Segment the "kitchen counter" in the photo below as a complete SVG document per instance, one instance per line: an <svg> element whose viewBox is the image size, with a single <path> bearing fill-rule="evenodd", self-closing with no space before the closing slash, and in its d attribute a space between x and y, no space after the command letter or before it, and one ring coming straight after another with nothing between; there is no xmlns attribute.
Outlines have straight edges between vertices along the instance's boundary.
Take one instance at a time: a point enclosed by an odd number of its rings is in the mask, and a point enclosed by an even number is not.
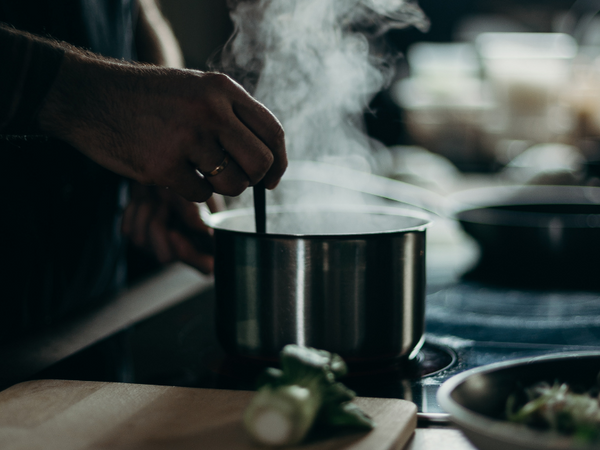
<svg viewBox="0 0 600 450"><path fill-rule="evenodd" d="M437 450L441 449L448 450L474 450L476 449L466 438L461 431L451 428L417 428L414 435L406 446L404 450Z"/></svg>
<svg viewBox="0 0 600 450"><path fill-rule="evenodd" d="M156 275L141 282L97 307L20 341L0 346L0 360L2 364L0 375L0 389L17 382L29 379L39 372L84 350L105 339L115 335L148 318L156 315L188 299L212 288L212 279L181 263L177 263L167 267Z"/></svg>
<svg viewBox="0 0 600 450"><path fill-rule="evenodd" d="M79 363L78 356L116 337L123 337L135 375L119 379L98 380L184 386L228 388L208 379L218 366L219 349L215 345L213 280L182 264L174 264L95 309L14 345L0 347L0 358L3 367L0 373L0 389L23 380L52 377L65 372L60 367L70 360ZM464 306L470 321L478 311L480 317L487 318L478 308L488 308L487 298L500 299L497 304L506 305L505 292L488 288L482 290L489 296L481 300L481 287L468 285L447 289L477 257L476 245L458 229L457 224L439 219L428 232L427 265L428 287L441 289L438 294L430 288L428 312L444 335L454 336L450 328L461 326L456 321L465 315L456 314L454 323L440 313L447 313L447 305ZM520 356L526 351L532 352L530 341L511 343L505 348L488 339L462 335L460 342L470 353L451 369L452 374L471 367ZM451 426L428 424L422 421L404 450L471 450L475 449L460 431ZM515 304L547 304L546 299L511 291L511 298ZM600 297L579 293L575 300L584 307L597 304L600 312ZM431 383L423 387L422 396L435 403L435 386ZM538 354L556 350L550 344L534 342ZM572 333L583 335L581 339L590 339L590 326L582 334L577 327ZM507 315L497 315L493 317L496 325ZM560 306L561 299L551 293L556 306ZM597 339L600 343L600 320L599 318ZM469 321L474 333L479 331ZM553 344L567 345L572 342L561 342ZM522 321L530 317L523 313ZM570 297L569 306L575 303ZM473 305L473 298L480 302ZM418 404L418 399L409 398ZM521 326L522 331L530 328ZM385 397L376 393L375 397Z"/></svg>
<svg viewBox="0 0 600 450"><path fill-rule="evenodd" d="M160 314L170 314L177 320L194 315L190 322L204 321L199 327L212 334L209 308L212 302L202 300L212 291L212 278L204 276L182 264L173 264L153 277L140 283L96 309L37 335L17 343L0 347L0 358L3 362L1 385L5 387L20 381L42 377L49 368L60 367L63 361L76 357L86 349L112 336L117 335L132 327L139 328L139 340L133 339L134 350L144 340L146 348L151 347L161 354L169 346L168 338L151 319ZM424 450L444 448L450 450L474 450L460 431L450 427L428 428L418 427L405 450ZM143 358L135 364L140 377L147 377L151 382L163 376L165 385L175 382L186 385L185 374L162 373L163 363L153 364ZM197 340L198 336L188 336L185 324L177 334L177 339L183 340L190 339ZM185 303L197 305L193 312L184 308ZM197 298L196 302L185 302L191 298ZM177 359L179 355L174 351L173 359ZM206 341L204 345L210 348L210 341ZM193 379L189 384L195 384Z"/></svg>

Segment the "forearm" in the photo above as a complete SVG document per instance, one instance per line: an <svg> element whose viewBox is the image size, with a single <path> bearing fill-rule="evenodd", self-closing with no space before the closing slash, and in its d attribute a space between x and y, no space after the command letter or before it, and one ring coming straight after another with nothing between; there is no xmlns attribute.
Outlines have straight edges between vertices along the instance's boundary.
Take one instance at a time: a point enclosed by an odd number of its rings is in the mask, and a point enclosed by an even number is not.
<svg viewBox="0 0 600 450"><path fill-rule="evenodd" d="M142 183L169 187L187 199L200 202L205 201L215 192L226 195L237 195L250 185L264 178L266 188L274 188L287 166L283 130L275 117L240 86L225 75L186 69L167 68L109 59L67 46L58 74L39 111L39 126L44 133L67 142L94 161L107 169ZM224 151L232 158L226 170L209 180L200 173L209 173L224 159Z"/></svg>
<svg viewBox="0 0 600 450"><path fill-rule="evenodd" d="M16 30L4 24L0 24L0 88L0 134L31 134L40 132L37 121L37 116L42 102L53 83L62 61L65 50L60 44L25 33Z"/></svg>
<svg viewBox="0 0 600 450"><path fill-rule="evenodd" d="M163 69L117 60L113 60L82 52L74 48L65 51L62 63L54 84L48 93L39 112L39 126L44 133L66 141L99 164L119 174L141 181L140 172L144 169L136 163L143 161L140 154L138 159L134 157L136 153L140 153L144 150L136 146L137 138L128 143L120 142L132 134L131 128L146 118L136 112L146 110L144 93L153 90L154 80L162 74ZM125 145L134 153L127 164L120 165L110 156ZM135 114L131 106L136 105ZM106 151L97 152L98 148Z"/></svg>
<svg viewBox="0 0 600 450"><path fill-rule="evenodd" d="M264 177L266 188L274 188L287 166L283 130L275 117L237 84L225 75L186 69L166 68L95 58L68 49L57 78L40 112L40 126L49 134L66 141L103 167L142 183L170 187L188 200L205 201L214 192L226 195L237 195L250 185L256 183ZM208 173L224 160L224 152L231 156L227 170L209 180L198 172Z"/></svg>

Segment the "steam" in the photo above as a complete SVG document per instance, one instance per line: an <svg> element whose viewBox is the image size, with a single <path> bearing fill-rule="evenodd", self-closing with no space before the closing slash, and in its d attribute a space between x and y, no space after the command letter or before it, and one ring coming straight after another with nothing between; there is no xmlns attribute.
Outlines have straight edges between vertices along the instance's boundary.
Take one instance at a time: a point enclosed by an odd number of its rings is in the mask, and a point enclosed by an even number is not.
<svg viewBox="0 0 600 450"><path fill-rule="evenodd" d="M425 30L428 22L416 3L400 0L259 0L254 1L230 1L231 17L237 30L222 54L223 69L239 81L277 116L284 126L289 159L329 160L332 156L347 160L350 156L368 159L375 143L365 135L362 114L372 97L386 85L393 73L389 56L370 53L369 41L392 28L402 28L413 25Z"/></svg>
<svg viewBox="0 0 600 450"><path fill-rule="evenodd" d="M229 74L271 110L281 122L286 132L286 143L289 159L325 162L369 172L378 172L379 159L374 156L381 153L382 144L370 138L366 133L363 114L374 95L390 82L394 74L394 64L398 56L382 50L379 39L387 30L416 26L425 31L429 24L423 13L413 0L228 0L235 32L222 52L218 69ZM283 183L266 198L269 204L365 203L356 193L323 185ZM250 204L250 198L242 196L235 201L241 206Z"/></svg>

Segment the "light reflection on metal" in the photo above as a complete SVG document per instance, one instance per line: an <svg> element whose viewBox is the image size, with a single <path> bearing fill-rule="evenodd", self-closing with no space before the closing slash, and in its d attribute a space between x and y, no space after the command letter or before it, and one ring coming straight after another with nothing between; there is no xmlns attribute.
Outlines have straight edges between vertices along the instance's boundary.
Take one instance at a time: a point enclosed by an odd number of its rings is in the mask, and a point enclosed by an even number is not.
<svg viewBox="0 0 600 450"><path fill-rule="evenodd" d="M306 259L305 254L305 243L299 240L297 244L296 265L297 274L296 279L296 291L295 295L296 301L296 343L301 346L306 346L305 335L305 296L306 272L305 263Z"/></svg>

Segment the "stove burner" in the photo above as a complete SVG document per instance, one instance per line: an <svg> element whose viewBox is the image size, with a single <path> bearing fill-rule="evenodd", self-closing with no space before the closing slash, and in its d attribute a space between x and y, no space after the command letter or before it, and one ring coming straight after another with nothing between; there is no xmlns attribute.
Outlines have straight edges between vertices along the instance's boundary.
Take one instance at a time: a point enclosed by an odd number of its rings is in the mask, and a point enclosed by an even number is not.
<svg viewBox="0 0 600 450"><path fill-rule="evenodd" d="M428 343L426 342L418 356L421 360L418 370L415 372L416 378L422 378L435 375L453 366L457 360L457 355L451 348L436 344Z"/></svg>
<svg viewBox="0 0 600 450"><path fill-rule="evenodd" d="M359 365L355 365L349 364L349 373L346 377L351 379L388 376L392 378L417 379L434 374L449 367L455 361L456 356L450 348L428 342L425 342L416 357L411 360L404 358L378 363L363 363Z"/></svg>
<svg viewBox="0 0 600 450"><path fill-rule="evenodd" d="M456 353L448 347L426 341L416 358L410 361L400 360L384 370L351 374L342 381L360 396L413 399L412 384L416 381L426 377L433 376L455 365L457 358Z"/></svg>

